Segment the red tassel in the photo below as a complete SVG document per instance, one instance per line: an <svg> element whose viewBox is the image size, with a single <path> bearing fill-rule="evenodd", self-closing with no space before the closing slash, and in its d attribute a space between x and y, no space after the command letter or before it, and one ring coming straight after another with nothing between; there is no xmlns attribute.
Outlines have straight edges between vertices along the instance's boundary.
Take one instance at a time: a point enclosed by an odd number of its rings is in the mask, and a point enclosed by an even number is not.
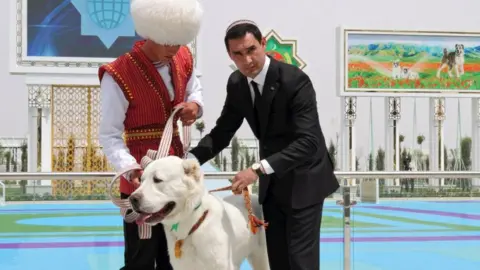
<svg viewBox="0 0 480 270"><path fill-rule="evenodd" d="M255 234L258 232L258 228L263 226L266 229L268 227L268 223L263 221L259 219L254 215L250 215L249 218L250 228L252 233Z"/></svg>
<svg viewBox="0 0 480 270"><path fill-rule="evenodd" d="M259 226L260 227L264 227L265 229L268 227L268 223L258 218L253 214L253 210L251 204L251 200L250 195L248 191L248 188L244 188L242 192L238 193L234 192L234 194L238 195L243 193L243 195L245 202L245 206L248 212L249 224L250 229L253 234L257 234ZM232 190L232 186L228 186L230 187L219 188L219 189L212 190L209 192L216 192L228 190Z"/></svg>

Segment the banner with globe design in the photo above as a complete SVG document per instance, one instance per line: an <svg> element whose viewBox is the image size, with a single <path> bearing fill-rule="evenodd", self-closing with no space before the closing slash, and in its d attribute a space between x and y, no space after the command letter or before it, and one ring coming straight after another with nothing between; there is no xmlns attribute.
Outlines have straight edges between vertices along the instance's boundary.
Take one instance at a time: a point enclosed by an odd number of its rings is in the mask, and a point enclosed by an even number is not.
<svg viewBox="0 0 480 270"><path fill-rule="evenodd" d="M26 0L26 9L27 44L26 57L53 57L86 58L115 58L128 51L139 37L136 35L130 13L130 0Z"/></svg>

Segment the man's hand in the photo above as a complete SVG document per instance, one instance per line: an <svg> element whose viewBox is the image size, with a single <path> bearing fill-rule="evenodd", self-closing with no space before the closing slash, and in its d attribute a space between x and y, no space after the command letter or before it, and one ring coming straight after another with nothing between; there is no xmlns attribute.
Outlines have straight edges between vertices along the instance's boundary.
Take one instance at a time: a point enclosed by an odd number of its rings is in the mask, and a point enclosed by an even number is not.
<svg viewBox="0 0 480 270"><path fill-rule="evenodd" d="M183 109L179 112L180 118L181 122L182 120L183 125L188 126L192 125L197 119L198 114L199 110L199 106L197 103L193 102L188 102L180 104L183 105Z"/></svg>
<svg viewBox="0 0 480 270"><path fill-rule="evenodd" d="M130 175L130 181L133 185L136 190L140 185L140 180L142 173L143 175L143 170L134 170L136 171L132 171Z"/></svg>
<svg viewBox="0 0 480 270"><path fill-rule="evenodd" d="M232 182L232 191L236 194L241 194L244 188L251 184L253 184L258 178L257 174L250 168L248 168L244 170L237 173Z"/></svg>

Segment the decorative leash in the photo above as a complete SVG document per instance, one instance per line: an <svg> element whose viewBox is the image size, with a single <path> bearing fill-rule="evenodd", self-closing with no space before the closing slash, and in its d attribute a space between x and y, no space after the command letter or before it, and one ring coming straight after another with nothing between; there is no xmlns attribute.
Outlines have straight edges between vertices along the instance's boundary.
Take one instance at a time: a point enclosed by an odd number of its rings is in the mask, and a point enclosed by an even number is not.
<svg viewBox="0 0 480 270"><path fill-rule="evenodd" d="M126 222L129 223L137 222L138 226L140 239L150 239L152 235L151 226L141 222L148 216L135 212L132 208L130 202L128 199L115 198L113 194L114 184L122 175L135 170L142 170L146 168L146 166L154 160L159 158L168 156L173 135L174 122L176 114L184 107L178 106L173 111L167 122L157 151L153 150L148 150L146 155L141 160L140 165L136 165L124 168L114 176L109 186L109 195L112 202L120 208L120 212ZM191 131L191 126L183 126L183 133L182 135L183 139L184 159L190 146L191 138L190 139Z"/></svg>
<svg viewBox="0 0 480 270"><path fill-rule="evenodd" d="M248 212L249 226L252 233L255 234L258 232L258 228L260 227L264 227L265 229L268 227L268 223L263 220L261 220L257 217L254 215L252 207L250 193L247 187L246 187L242 190L242 194L244 198L245 204L245 206ZM232 190L232 186L227 186L229 187L225 187L209 191L210 193L223 191ZM238 194L234 192L234 194L238 195Z"/></svg>
<svg viewBox="0 0 480 270"><path fill-rule="evenodd" d="M115 198L113 194L114 184L122 175L135 170L143 170L154 160L168 156L173 136L173 132L175 116L183 107L178 105L173 111L167 122L157 151L153 150L148 150L146 155L141 160L140 165L136 165L128 167L118 172L112 180L109 187L109 195L112 202L120 208L121 214L126 222L129 223L137 222L139 230L139 235L140 239L150 239L152 235L151 226L144 223L143 221L148 215L141 214L134 211L128 199ZM242 192L245 201L245 205L248 212L250 230L254 234L258 232L258 227L262 226L266 228L269 224L259 219L254 215L252 207L250 194L247 187L245 187ZM191 142L191 126L183 126L183 135L182 133L183 142L184 158L186 158ZM221 191L232 190L231 184L230 186L210 191L211 192L217 192ZM182 252L176 250L179 254ZM181 248L181 243L179 248Z"/></svg>

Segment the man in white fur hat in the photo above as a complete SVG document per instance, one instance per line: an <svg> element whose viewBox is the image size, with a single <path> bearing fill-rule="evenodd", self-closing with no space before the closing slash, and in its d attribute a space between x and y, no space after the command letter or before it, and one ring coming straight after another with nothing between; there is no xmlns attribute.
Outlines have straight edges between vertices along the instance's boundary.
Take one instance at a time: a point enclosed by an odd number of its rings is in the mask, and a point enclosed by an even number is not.
<svg viewBox="0 0 480 270"><path fill-rule="evenodd" d="M202 10L197 0L131 0L131 13L137 34L145 39L135 43L131 51L121 56L114 61L101 67L98 75L101 82L102 116L99 139L107 158L117 171L138 164L149 149L157 149L165 124L175 106L184 103L184 108L180 113L180 118L184 125L191 125L202 113L203 101L201 85L195 74L192 54L186 45L193 41L199 31L202 14ZM172 269L169 260L166 240L162 225L146 229L136 224L124 222L125 254L125 265L122 270L163 270ZM142 171L135 171L122 177L120 184L121 198L126 199L139 185L139 181ZM172 140L169 154L183 157L183 146L177 131Z"/></svg>

